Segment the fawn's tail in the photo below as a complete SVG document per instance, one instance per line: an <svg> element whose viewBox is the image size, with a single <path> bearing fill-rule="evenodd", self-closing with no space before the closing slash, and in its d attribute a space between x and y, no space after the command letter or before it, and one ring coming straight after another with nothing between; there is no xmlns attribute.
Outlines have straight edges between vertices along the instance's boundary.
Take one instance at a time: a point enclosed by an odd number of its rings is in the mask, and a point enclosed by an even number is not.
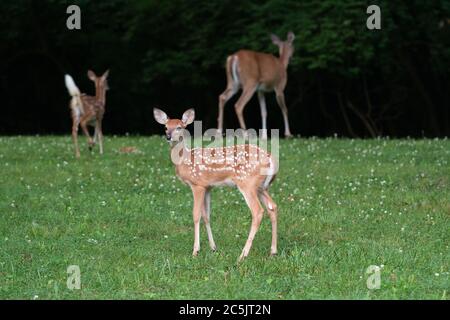
<svg viewBox="0 0 450 320"><path fill-rule="evenodd" d="M76 85L73 79L70 75L66 74L65 77L65 84L69 93L72 97L71 106L74 107L79 107L82 111L82 107L81 94L79 89Z"/></svg>
<svg viewBox="0 0 450 320"><path fill-rule="evenodd" d="M72 97L79 96L80 96L80 92L73 79L70 75L66 74L65 77L65 84L67 88L69 93Z"/></svg>

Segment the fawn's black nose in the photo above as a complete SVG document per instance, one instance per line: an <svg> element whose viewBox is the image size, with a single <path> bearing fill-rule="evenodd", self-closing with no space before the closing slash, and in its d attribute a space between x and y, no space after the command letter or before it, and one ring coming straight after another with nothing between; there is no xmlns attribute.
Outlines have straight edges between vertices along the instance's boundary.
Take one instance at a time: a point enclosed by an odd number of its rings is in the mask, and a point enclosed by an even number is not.
<svg viewBox="0 0 450 320"><path fill-rule="evenodd" d="M170 134L166 134L166 137L169 142L171 139L171 135Z"/></svg>

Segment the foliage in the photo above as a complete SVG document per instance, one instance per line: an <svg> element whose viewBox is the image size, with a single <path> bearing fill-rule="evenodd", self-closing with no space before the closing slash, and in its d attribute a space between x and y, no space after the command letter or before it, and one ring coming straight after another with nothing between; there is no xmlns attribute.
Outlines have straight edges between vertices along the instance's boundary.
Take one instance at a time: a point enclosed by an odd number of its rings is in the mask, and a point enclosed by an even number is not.
<svg viewBox="0 0 450 320"><path fill-rule="evenodd" d="M197 106L208 126L214 126L217 110L217 98L225 86L224 64L226 56L243 47L277 54L277 48L270 42L269 33L275 33L283 37L291 30L296 34L296 51L289 67L287 98L294 130L305 135L330 135L334 133L359 136L394 135L426 135L441 136L449 134L450 126L449 104L450 38L450 0L426 1L376 1L382 11L382 30L370 31L366 28L366 8L373 1L355 0L316 0L216 1L198 0L194 1L124 0L93 1L85 0L1 1L0 10L2 15L0 40L1 76L1 89L5 95L6 115L1 121L1 132L66 132L70 124L62 105L67 105L67 96L61 80L62 74L71 73L83 91L92 92L92 86L84 75L90 67L100 72L109 67L111 71L111 90L108 101L108 120L105 124L107 130L118 133L131 132L151 133L156 131L151 122L151 105L163 104L180 113L187 104ZM66 7L74 2L82 8L82 31L66 30ZM281 127L281 117L273 100L269 101L271 127ZM237 122L231 110L226 111L227 126L236 126ZM49 120L39 112L43 107L53 115ZM254 127L260 127L258 116L248 122ZM29 93L22 99L17 99L25 89ZM247 108L256 110L256 100ZM19 77L25 77L28 81L24 86Z"/></svg>

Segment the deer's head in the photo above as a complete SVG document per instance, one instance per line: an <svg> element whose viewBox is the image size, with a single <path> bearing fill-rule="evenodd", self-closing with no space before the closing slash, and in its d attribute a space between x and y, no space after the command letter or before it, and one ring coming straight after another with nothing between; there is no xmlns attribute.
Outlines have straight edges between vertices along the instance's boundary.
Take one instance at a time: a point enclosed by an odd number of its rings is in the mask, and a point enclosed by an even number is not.
<svg viewBox="0 0 450 320"><path fill-rule="evenodd" d="M109 90L109 88L107 80L109 74L109 70L108 70L101 76L100 77L95 74L92 70L89 70L88 73L88 78L95 83L96 90L100 90L104 89L105 91L108 90Z"/></svg>
<svg viewBox="0 0 450 320"><path fill-rule="evenodd" d="M288 32L286 41L282 41L277 35L273 34L271 34L271 39L273 43L274 44L278 46L279 50L279 55L281 60L285 63L286 67L289 61L294 52L294 48L293 43L295 37L294 33L290 31L291 32Z"/></svg>
<svg viewBox="0 0 450 320"><path fill-rule="evenodd" d="M181 120L179 119L169 119L165 112L155 107L153 110L154 117L157 122L163 125L165 125L165 129L166 137L169 142L178 142L183 135L185 128L194 121L195 116L195 112L192 108L185 111L183 115Z"/></svg>

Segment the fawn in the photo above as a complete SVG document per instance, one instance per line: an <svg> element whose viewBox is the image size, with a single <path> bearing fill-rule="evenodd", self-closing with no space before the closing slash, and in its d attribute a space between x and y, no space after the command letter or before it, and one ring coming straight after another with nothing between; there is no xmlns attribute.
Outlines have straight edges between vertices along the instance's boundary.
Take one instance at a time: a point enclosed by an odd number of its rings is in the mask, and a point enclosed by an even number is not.
<svg viewBox="0 0 450 320"><path fill-rule="evenodd" d="M184 129L194 121L195 113L193 108L184 112L182 119L171 119L161 110L154 107L153 111L155 120L165 126L166 139L170 142L172 160L175 165L176 175L185 183L191 187L194 199L193 211L194 231L194 237L193 256L197 256L200 248L200 218L202 217L205 224L208 238L211 249L215 252L216 248L210 225L210 191L212 187L225 185L236 186L243 195L252 215L252 222L248 238L240 256L239 261L243 260L249 253L253 240L262 220L264 210L260 202L266 207L271 221L272 229L271 255L275 255L277 251L277 206L269 194L268 189L278 171L278 167L272 155L258 146L249 144L224 147L189 149L183 138ZM180 150L182 154L175 162L174 156L180 155Z"/></svg>
<svg viewBox="0 0 450 320"><path fill-rule="evenodd" d="M102 76L98 77L93 71L89 70L88 73L88 78L95 83L96 92L96 96L90 96L85 94L81 94L73 79L70 75L65 75L65 83L70 95L72 96L70 103L72 122L72 136L75 149L75 154L78 159L80 157L80 153L78 143L78 127L80 126L87 137L89 150L93 148L98 138L100 150L100 154L103 154L103 140L102 123L105 107L106 91L109 89L107 79L109 73L108 69ZM92 139L89 133L88 124L95 127L94 139Z"/></svg>

